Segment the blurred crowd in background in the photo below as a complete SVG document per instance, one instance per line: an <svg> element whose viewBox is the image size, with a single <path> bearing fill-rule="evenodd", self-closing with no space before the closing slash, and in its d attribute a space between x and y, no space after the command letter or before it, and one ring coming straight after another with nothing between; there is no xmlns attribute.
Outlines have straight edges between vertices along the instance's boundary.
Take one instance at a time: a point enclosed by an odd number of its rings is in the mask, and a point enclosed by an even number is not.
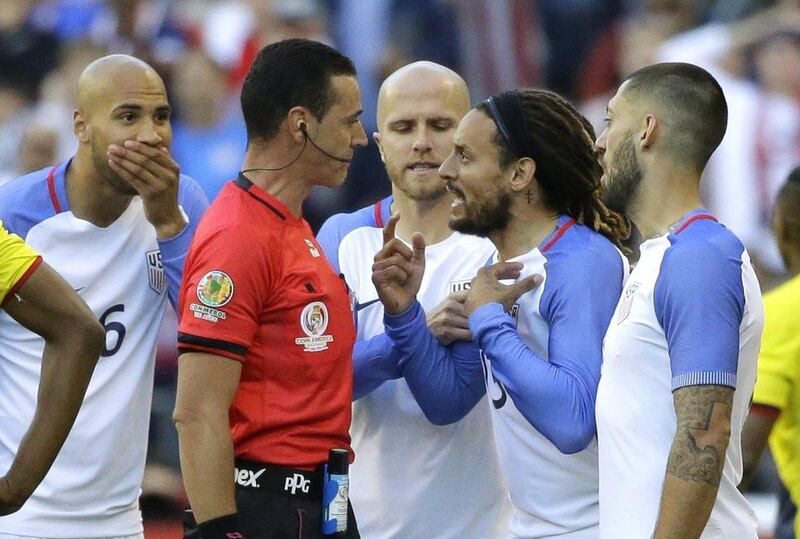
<svg viewBox="0 0 800 539"><path fill-rule="evenodd" d="M465 77L475 102L497 91L522 86L544 86L571 98L599 130L608 99L624 74L657 61L688 61L706 68L722 83L729 104L729 130L707 169L704 185L707 207L741 238L756 263L765 292L787 277L769 228L772 203L788 172L800 163L800 0L104 0L0 0L0 183L69 158L75 147L72 124L77 76L90 61L112 52L136 55L153 65L166 81L173 110L173 155L184 172L197 180L212 200L224 182L236 176L245 149L246 135L238 104L239 87L251 61L264 45L288 37L307 37L334 45L353 59L359 71L366 133L374 132L377 91L385 76L406 63L424 58L451 67ZM163 326L150 449L151 459L144 490L156 500L175 498L181 492L176 439L171 421L176 363L174 314ZM374 143L357 154L345 187L335 191L324 189L314 192L303 211L315 230L330 214L362 207L389 193L390 186Z"/></svg>

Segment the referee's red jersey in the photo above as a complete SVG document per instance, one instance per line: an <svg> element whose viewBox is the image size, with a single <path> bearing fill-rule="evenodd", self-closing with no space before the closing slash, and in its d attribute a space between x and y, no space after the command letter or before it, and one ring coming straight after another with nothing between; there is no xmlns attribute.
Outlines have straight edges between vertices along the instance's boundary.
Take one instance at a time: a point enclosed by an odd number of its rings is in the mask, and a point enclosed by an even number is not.
<svg viewBox="0 0 800 539"><path fill-rule="evenodd" d="M336 275L306 222L293 216L282 203L242 176L226 185L201 220L187 258L180 300L178 345L180 352L207 352L243 362L240 383L230 415L235 457L291 467L311 468L327 459L329 449L336 447L350 449L352 382L352 353L355 337L352 308L346 284Z"/></svg>

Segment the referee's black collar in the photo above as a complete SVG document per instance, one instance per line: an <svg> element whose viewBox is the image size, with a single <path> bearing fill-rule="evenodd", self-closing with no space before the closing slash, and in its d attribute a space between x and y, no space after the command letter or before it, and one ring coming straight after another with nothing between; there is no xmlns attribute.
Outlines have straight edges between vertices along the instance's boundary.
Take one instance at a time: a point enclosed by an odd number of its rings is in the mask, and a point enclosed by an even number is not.
<svg viewBox="0 0 800 539"><path fill-rule="evenodd" d="M286 221L286 215L277 208L275 206L258 195L258 193L251 190L254 186L253 182L252 182L240 172L234 182L239 187L245 191L249 195L277 215L281 220Z"/></svg>

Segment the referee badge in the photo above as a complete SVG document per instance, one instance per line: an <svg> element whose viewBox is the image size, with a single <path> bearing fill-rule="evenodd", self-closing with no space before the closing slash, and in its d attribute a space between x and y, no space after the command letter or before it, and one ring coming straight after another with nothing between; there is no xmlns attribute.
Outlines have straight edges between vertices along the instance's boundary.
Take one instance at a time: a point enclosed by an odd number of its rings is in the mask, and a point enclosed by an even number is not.
<svg viewBox="0 0 800 539"><path fill-rule="evenodd" d="M197 284L196 291L196 295L200 302L209 307L217 308L226 305L231 299L234 292L234 285L232 279L224 272L217 270L212 270L204 275Z"/></svg>
<svg viewBox="0 0 800 539"><path fill-rule="evenodd" d="M328 349L328 343L333 342L333 336L324 334L329 322L329 316L327 308L323 302L315 301L305 306L300 315L300 326L307 337L299 337L295 339L295 343L299 345L303 345L306 352L316 352Z"/></svg>

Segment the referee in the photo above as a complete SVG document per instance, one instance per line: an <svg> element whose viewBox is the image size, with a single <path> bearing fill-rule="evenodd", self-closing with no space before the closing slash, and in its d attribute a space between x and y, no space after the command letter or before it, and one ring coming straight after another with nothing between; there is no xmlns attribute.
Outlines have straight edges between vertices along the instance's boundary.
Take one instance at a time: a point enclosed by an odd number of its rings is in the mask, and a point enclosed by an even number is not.
<svg viewBox="0 0 800 539"><path fill-rule="evenodd" d="M259 53L243 85L241 101L249 142L239 178L227 184L201 221L186 263L179 309L179 375L175 420L179 435L182 472L197 528L189 524L187 537L264 539L294 537L323 538L323 467L332 448L346 449L352 462L349 433L352 392L352 355L355 333L347 285L334 272L301 214L301 204L316 184L334 188L344 183L354 150L368 143L361 122L360 92L353 63L335 49L313 41L294 39L271 44ZM347 531L337 537L359 537L351 507L347 506Z"/></svg>

